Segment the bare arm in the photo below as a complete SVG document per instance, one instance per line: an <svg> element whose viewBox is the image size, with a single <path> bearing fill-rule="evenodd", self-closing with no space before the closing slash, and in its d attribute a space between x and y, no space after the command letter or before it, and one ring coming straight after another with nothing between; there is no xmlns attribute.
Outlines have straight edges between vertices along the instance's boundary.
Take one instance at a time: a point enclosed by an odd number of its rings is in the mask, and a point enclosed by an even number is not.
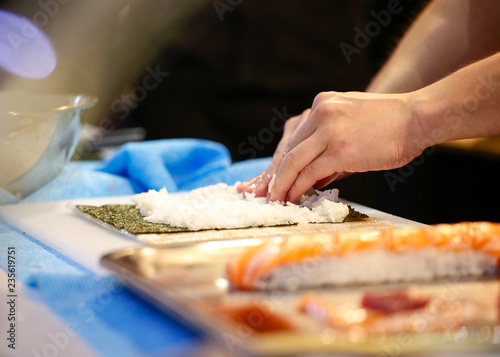
<svg viewBox="0 0 500 357"><path fill-rule="evenodd" d="M346 93L328 92L318 94L310 111L287 144L276 171L275 183L268 198L272 201L295 201L311 187L323 186L333 179L335 174L343 172L358 172L391 169L405 165L429 146L451 140L496 135L500 135L500 52L466 67L435 83L415 91L399 94L385 94L350 92Z"/></svg>
<svg viewBox="0 0 500 357"><path fill-rule="evenodd" d="M414 109L424 133L431 139L430 144L437 144L452 140L500 135L500 52L468 66L433 84L409 94L413 97Z"/></svg>
<svg viewBox="0 0 500 357"><path fill-rule="evenodd" d="M311 109L295 119L274 158L273 163L266 174L242 185L240 189L265 195L271 175L276 172L275 184L268 196L270 200L284 200L295 201L311 186L320 187L328 183L342 172L358 172L396 168L408 163L428 146L456 139L500 135L500 54L495 54L500 48L500 0L434 0L422 13L403 38L391 57L368 88L368 92L389 93L384 95L372 93L320 93L316 98Z"/></svg>
<svg viewBox="0 0 500 357"><path fill-rule="evenodd" d="M500 0L435 0L429 4L412 25L386 63L373 80L367 89L368 92L389 93L398 93L416 90L432 83L468 64L492 54L500 48Z"/></svg>

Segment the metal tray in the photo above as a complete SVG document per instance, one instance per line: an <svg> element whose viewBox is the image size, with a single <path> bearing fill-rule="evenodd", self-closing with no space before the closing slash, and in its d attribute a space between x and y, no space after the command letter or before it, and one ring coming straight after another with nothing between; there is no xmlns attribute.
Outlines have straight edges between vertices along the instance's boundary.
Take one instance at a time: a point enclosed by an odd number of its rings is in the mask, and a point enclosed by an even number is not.
<svg viewBox="0 0 500 357"><path fill-rule="evenodd" d="M265 239L253 238L199 243L181 246L132 248L108 254L102 257L101 264L112 271L134 290L160 308L183 319L190 324L202 330L220 344L230 355L241 354L256 356L284 356L289 355L333 353L350 353L385 356L405 355L413 353L471 351L475 353L500 351L500 326L497 326L500 282L495 278L478 280L446 281L424 284L372 286L319 289L314 292L337 302L356 301L368 289L382 290L386 289L403 288L428 294L449 304L473 303L480 313L476 322L470 325L450 326L436 332L373 334L367 333L359 334L337 330L302 313L297 308L297 302L306 291L284 292L279 291L263 292L235 291L229 287L224 275L224 268L227 261L247 247L261 243ZM224 312L233 307L250 305L257 304L266 307L266 311L284 318L293 325L293 329L277 332L257 332L248 326L237 322ZM283 239L277 237L268 239Z"/></svg>

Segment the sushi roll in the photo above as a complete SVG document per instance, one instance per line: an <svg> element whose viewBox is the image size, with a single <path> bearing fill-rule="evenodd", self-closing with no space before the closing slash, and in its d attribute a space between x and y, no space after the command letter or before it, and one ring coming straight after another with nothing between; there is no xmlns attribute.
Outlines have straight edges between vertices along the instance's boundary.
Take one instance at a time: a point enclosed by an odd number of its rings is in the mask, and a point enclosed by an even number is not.
<svg viewBox="0 0 500 357"><path fill-rule="evenodd" d="M496 273L499 265L500 249L500 224L485 222L464 222L455 224L441 224L427 227L391 228L384 230L369 230L336 231L327 234L293 235L250 248L227 263L226 270L227 279L232 287L245 290L292 290L317 287L416 281L428 281L446 278L472 277Z"/></svg>

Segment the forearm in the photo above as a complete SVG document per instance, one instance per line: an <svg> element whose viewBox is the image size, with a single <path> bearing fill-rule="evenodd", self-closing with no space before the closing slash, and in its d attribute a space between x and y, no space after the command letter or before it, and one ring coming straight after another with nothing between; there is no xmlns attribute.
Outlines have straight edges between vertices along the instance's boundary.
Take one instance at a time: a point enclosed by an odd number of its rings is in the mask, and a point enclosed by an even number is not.
<svg viewBox="0 0 500 357"><path fill-rule="evenodd" d="M452 140L500 135L500 52L496 54L472 64L433 84L409 94L413 101L418 124L426 139L431 144L437 144Z"/></svg>
<svg viewBox="0 0 500 357"><path fill-rule="evenodd" d="M500 38L500 0L437 0L428 5L407 32L387 62L375 77L367 89L368 92L389 93L399 93L412 91L428 85L457 70L467 64L491 54L499 48Z"/></svg>

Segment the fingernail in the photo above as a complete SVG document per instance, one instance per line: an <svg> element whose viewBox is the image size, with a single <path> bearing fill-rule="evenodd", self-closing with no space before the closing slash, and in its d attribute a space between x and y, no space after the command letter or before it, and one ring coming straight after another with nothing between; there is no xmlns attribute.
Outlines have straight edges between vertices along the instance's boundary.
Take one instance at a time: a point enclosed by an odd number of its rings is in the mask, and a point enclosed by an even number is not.
<svg viewBox="0 0 500 357"><path fill-rule="evenodd" d="M251 193L255 190L256 186L256 184L254 183L250 185L243 191L246 192Z"/></svg>
<svg viewBox="0 0 500 357"><path fill-rule="evenodd" d="M255 185L255 183L252 191L252 193L253 193L257 196L255 197L259 197L259 195L262 189L262 185L261 180L260 182ZM261 194L260 196L262 196Z"/></svg>

